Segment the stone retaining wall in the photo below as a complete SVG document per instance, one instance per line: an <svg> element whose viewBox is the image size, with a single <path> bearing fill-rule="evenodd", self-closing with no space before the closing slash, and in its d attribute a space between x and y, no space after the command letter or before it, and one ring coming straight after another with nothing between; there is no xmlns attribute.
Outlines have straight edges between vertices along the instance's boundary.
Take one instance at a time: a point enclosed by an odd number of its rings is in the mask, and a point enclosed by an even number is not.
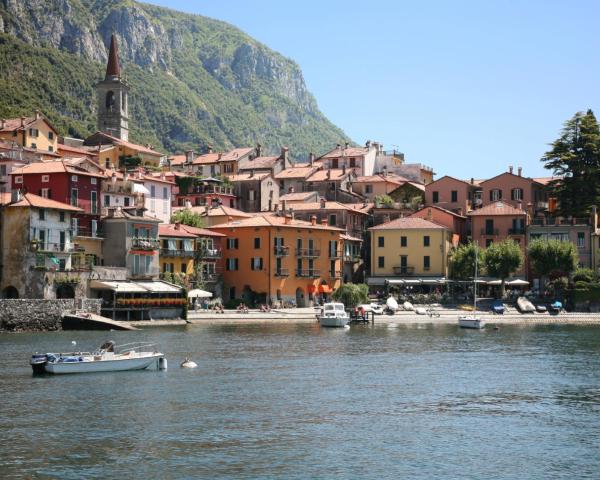
<svg viewBox="0 0 600 480"><path fill-rule="evenodd" d="M61 329L61 317L64 312L69 311L73 311L77 308L93 313L99 314L100 310L101 300L93 299L54 299L50 300L38 299L2 299L0 302L0 331L48 331Z"/></svg>

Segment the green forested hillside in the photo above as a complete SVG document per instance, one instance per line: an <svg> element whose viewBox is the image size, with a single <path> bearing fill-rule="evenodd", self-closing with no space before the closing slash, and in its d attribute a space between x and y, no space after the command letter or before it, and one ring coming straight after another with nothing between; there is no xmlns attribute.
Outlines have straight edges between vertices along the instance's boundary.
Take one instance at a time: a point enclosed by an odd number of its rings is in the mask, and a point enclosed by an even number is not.
<svg viewBox="0 0 600 480"><path fill-rule="evenodd" d="M328 121L320 112L312 95L307 91L299 67L290 60L270 50L234 27L219 21L126 0L99 1L89 0L64 0L58 1L24 0L20 2L0 2L0 117L11 117L29 114L34 108L44 111L62 133L82 138L95 130L95 84L103 78L109 36L114 32L118 38L122 70L130 85L130 137L135 142L153 144L156 148L171 152L192 148L197 150L209 143L220 149L260 143L273 153L284 145L289 146L293 158L305 158L309 151L320 152L328 150L334 144L347 139L343 132Z"/></svg>

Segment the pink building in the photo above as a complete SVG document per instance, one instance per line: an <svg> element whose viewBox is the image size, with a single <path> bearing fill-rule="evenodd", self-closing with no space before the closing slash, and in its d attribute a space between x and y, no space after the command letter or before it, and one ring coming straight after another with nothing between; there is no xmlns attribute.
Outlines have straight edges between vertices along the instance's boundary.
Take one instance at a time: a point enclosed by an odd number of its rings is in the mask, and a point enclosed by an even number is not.
<svg viewBox="0 0 600 480"><path fill-rule="evenodd" d="M498 201L501 201L514 207L532 210L536 212L548 209L548 197L544 179L535 179L522 176L522 170L519 166L517 175L513 173L513 168L509 166L509 171L496 176L480 183L481 197L483 205Z"/></svg>
<svg viewBox="0 0 600 480"><path fill-rule="evenodd" d="M462 215L466 214L472 208L477 185L474 181L468 182L447 175L425 186L425 199L426 205L438 206L444 209L449 210Z"/></svg>
<svg viewBox="0 0 600 480"><path fill-rule="evenodd" d="M471 235L474 242L477 242L480 247L486 248L494 242L500 242L508 238L513 240L520 245L524 257L526 253L526 227L528 223L528 216L525 210L514 207L502 201L498 201L484 206L468 213L471 220ZM524 265L517 274L522 275L526 272Z"/></svg>
<svg viewBox="0 0 600 480"><path fill-rule="evenodd" d="M447 227L453 233L453 244L455 245L461 242L466 242L467 238L467 217L453 212L437 206L427 206L410 215L410 217L417 218L422 218Z"/></svg>

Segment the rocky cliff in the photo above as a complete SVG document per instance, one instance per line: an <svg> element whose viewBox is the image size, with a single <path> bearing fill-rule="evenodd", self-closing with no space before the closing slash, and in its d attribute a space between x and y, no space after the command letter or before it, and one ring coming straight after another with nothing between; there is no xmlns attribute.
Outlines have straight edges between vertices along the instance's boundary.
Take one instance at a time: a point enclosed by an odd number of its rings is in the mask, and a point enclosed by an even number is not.
<svg viewBox="0 0 600 480"><path fill-rule="evenodd" d="M70 134L83 136L93 131L95 122L94 83L101 79L111 32L117 34L122 67L132 87L132 137L135 141L153 143L159 148L171 151L194 148L210 143L220 148L251 144L258 141L274 151L287 144L295 158L305 157L309 150L320 152L347 138L321 114L314 98L307 90L301 71L295 63L268 48L232 26L220 21L127 0L0 0L0 76L4 84L0 86L0 116L20 115L33 107L43 109L60 126L70 126Z"/></svg>

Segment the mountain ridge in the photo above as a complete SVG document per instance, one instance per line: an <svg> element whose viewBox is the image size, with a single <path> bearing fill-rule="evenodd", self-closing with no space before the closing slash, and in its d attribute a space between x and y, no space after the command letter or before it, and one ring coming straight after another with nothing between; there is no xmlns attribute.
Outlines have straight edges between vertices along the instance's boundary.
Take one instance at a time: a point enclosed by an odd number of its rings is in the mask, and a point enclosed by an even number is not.
<svg viewBox="0 0 600 480"><path fill-rule="evenodd" d="M327 120L319 110L316 101L305 85L301 70L297 64L252 38L241 30L222 21L129 0L54 0L47 3L42 0L0 0L0 64L3 68L1 94L12 93L0 106L0 117L20 114L35 103L35 96L41 97L40 106L57 125L65 124L73 111L76 122L69 134L83 136L94 131L96 106L93 86L102 78L102 69L107 56L110 35L114 32L118 38L121 66L131 86L130 121L132 139L140 143L150 143L168 152L197 149L209 143L223 149L260 142L272 153L287 145L293 158L306 158L309 151L319 152L329 150L334 144L348 140L344 132ZM40 63L47 82L34 82L34 86L19 81L8 70L24 72L29 80ZM20 51L21 57L11 54L11 49ZM75 95L79 102L69 101L69 95ZM83 110L84 106L92 111L88 116ZM53 71L52 64L64 70ZM91 81L89 88L85 88L84 81Z"/></svg>

